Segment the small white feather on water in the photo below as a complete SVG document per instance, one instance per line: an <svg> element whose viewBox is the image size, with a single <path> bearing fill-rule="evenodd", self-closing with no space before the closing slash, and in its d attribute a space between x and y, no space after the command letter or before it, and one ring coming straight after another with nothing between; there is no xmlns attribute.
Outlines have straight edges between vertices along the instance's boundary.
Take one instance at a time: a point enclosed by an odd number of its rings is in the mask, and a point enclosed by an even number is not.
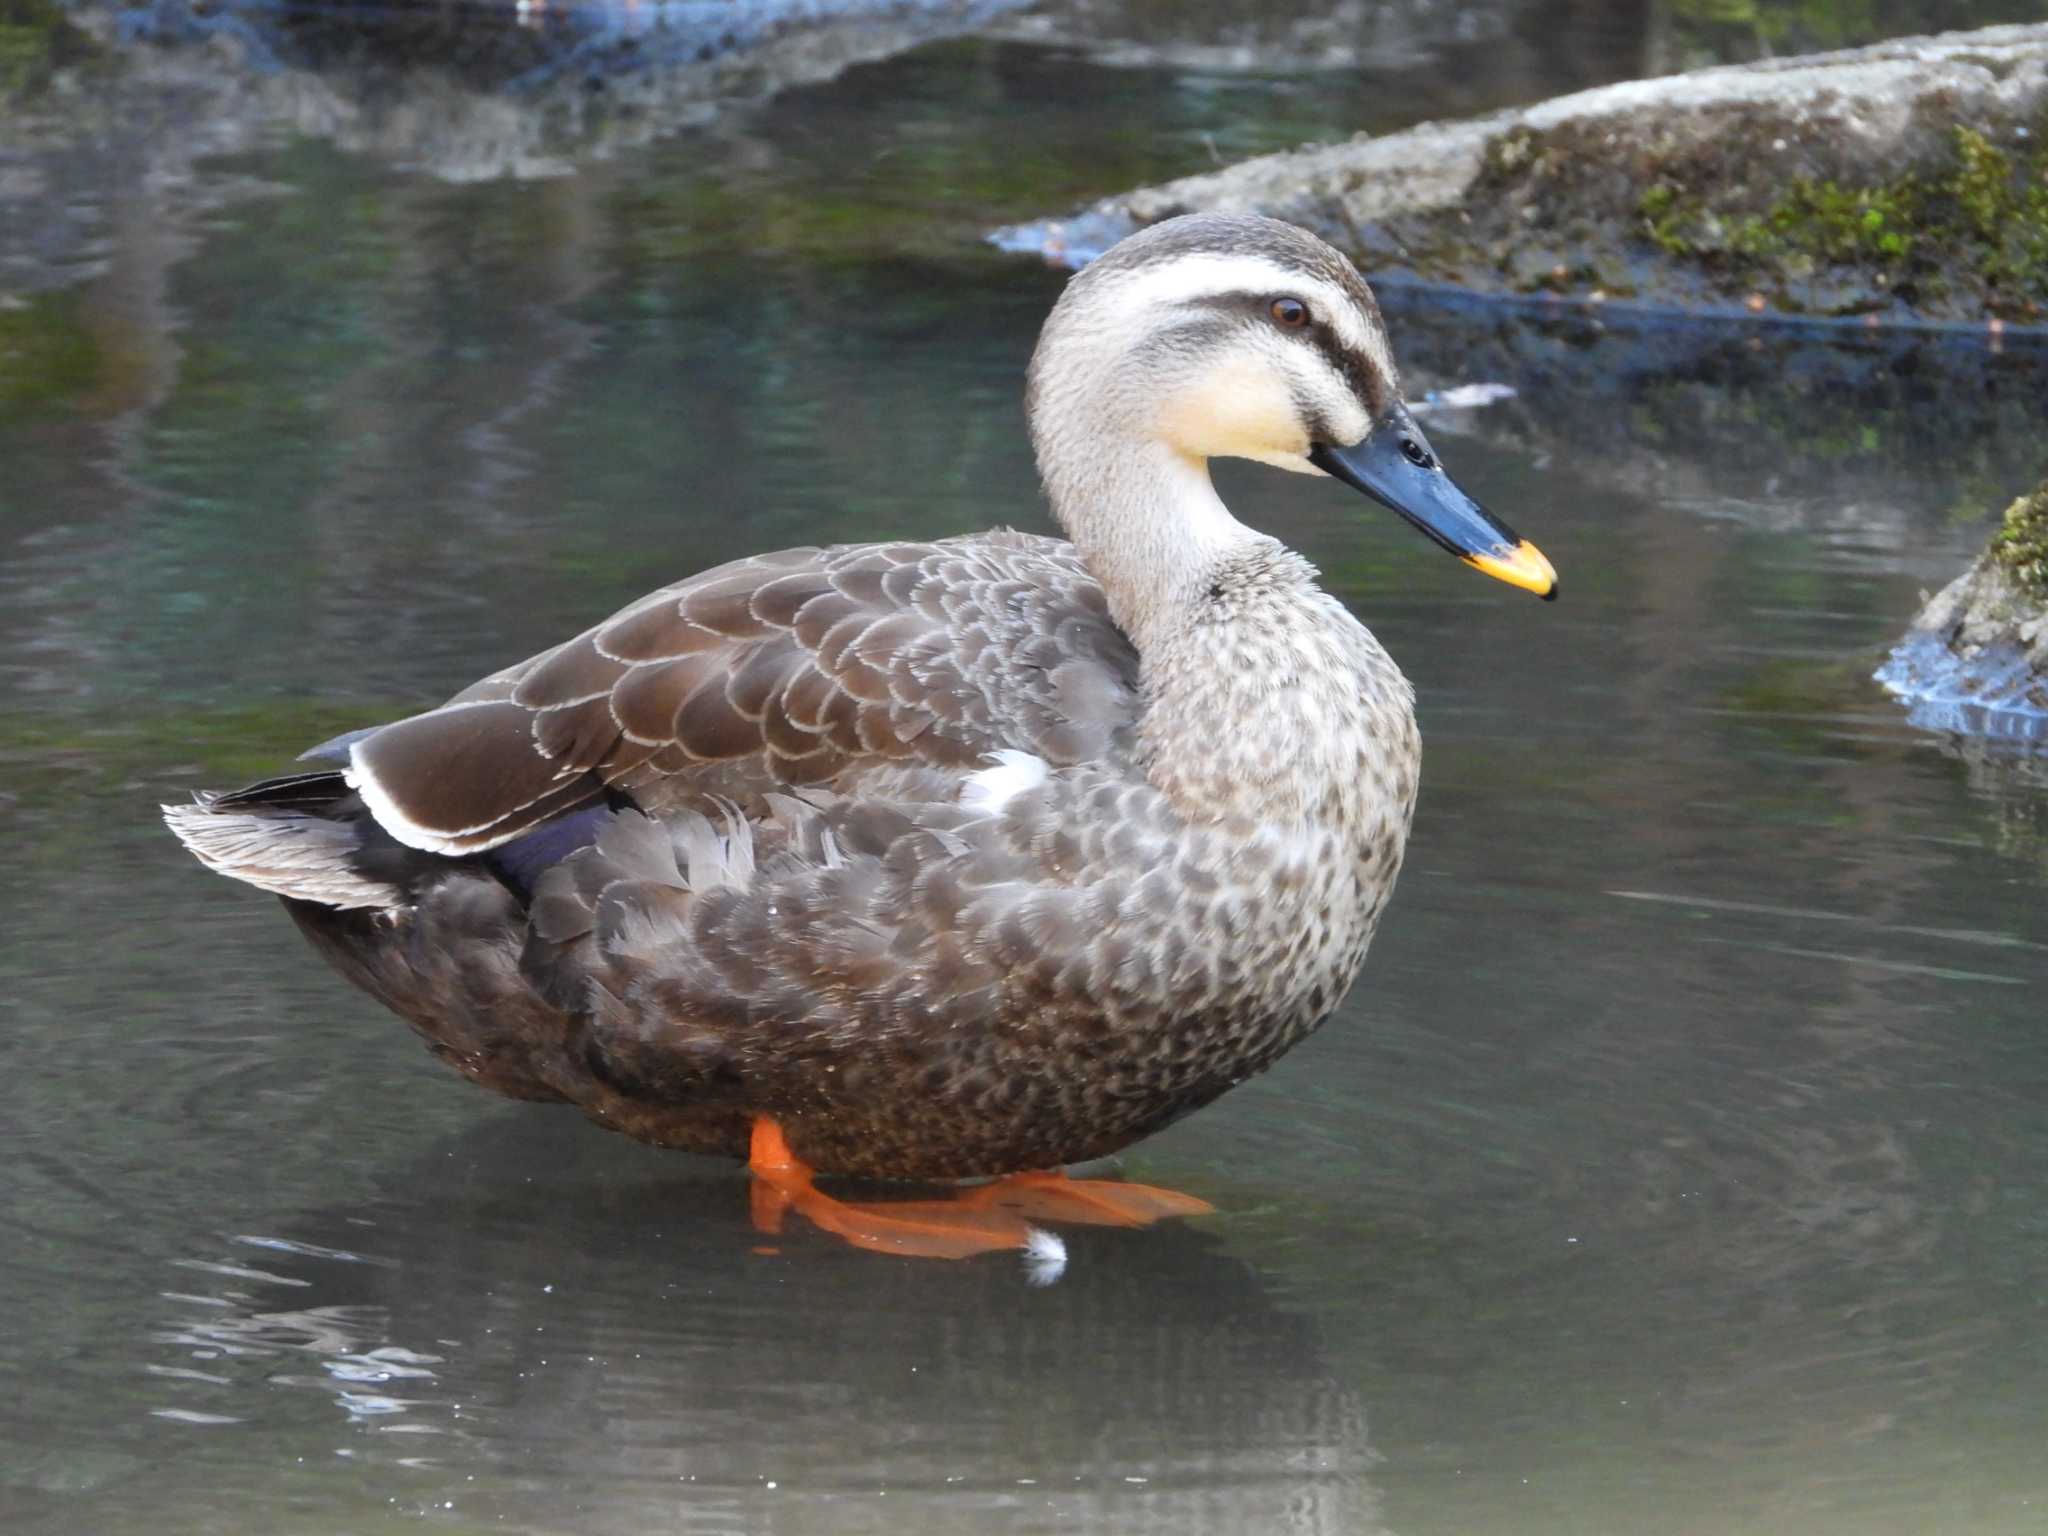
<svg viewBox="0 0 2048 1536"><path fill-rule="evenodd" d="M1068 1256L1065 1242L1055 1234L1038 1227L1028 1227L1023 1257L1028 1283L1035 1287L1050 1286L1058 1280L1066 1267Z"/></svg>
<svg viewBox="0 0 2048 1536"><path fill-rule="evenodd" d="M1409 403L1412 414L1423 415L1432 410L1466 410L1484 407L1515 396L1517 392L1513 386L1489 381L1452 386L1428 392L1422 399Z"/></svg>

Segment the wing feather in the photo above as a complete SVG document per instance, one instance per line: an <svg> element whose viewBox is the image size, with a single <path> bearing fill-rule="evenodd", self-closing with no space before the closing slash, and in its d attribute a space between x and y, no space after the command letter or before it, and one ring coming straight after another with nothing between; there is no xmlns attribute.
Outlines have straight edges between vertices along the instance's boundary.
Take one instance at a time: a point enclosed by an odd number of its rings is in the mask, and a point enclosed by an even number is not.
<svg viewBox="0 0 2048 1536"><path fill-rule="evenodd" d="M599 651L589 634L558 647L532 662L508 694L511 702L533 710L608 695L626 671L628 663Z"/></svg>
<svg viewBox="0 0 2048 1536"><path fill-rule="evenodd" d="M998 748L1028 751L1055 765L1131 754L1139 689L1137 658L1068 544L1004 532L955 540L786 551L735 562L650 594L579 637L472 685L447 706L378 729L350 746L349 781L384 828L407 845L441 853L478 852L521 835L548 818L624 790L651 807L699 806L727 796L759 813L765 795L785 786L825 783L893 761L965 773Z"/></svg>
<svg viewBox="0 0 2048 1536"><path fill-rule="evenodd" d="M659 745L678 741L687 749L690 742L677 736L677 719L687 701L704 681L703 669L684 657L639 665L626 672L610 696L610 713L619 730L633 739Z"/></svg>

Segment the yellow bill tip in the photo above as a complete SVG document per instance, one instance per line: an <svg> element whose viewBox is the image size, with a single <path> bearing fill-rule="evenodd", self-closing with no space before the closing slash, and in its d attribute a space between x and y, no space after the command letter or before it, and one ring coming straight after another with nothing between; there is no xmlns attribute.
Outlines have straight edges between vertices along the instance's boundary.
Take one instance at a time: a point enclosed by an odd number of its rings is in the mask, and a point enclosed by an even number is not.
<svg viewBox="0 0 2048 1536"><path fill-rule="evenodd" d="M1559 588L1558 578L1549 560L1532 544L1524 540L1509 549L1461 555L1465 562L1491 577L1532 592L1547 601L1556 599Z"/></svg>

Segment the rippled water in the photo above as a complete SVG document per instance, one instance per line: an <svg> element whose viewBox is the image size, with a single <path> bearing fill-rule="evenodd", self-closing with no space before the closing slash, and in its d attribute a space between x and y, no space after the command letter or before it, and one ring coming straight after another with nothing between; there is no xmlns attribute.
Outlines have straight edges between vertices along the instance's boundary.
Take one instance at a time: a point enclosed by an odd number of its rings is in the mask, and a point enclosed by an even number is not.
<svg viewBox="0 0 2048 1536"><path fill-rule="evenodd" d="M899 1264L800 1233L757 1253L733 1169L636 1147L560 1111L488 1100L427 1060L402 1026L326 973L269 900L205 875L161 831L155 802L266 771L312 740L429 701L691 567L794 541L1043 524L1018 413L1019 371L1060 277L979 246L980 229L1356 116L1417 66L1347 75L1102 65L1068 45L952 39L865 65L541 181L464 184L322 136L319 122L259 120L163 176L156 144L99 139L42 166L85 232L11 268L0 318L0 1298L0 1530L23 1532L502 1530L537 1532L2002 1532L2042 1527L2048 1366L2048 788L1910 725L1869 675L1918 602L1979 548L1997 507L2042 472L2048 356L2028 346L1641 326L1387 296L1415 385L1509 383L1514 399L1432 421L1458 476L1557 561L1566 598L1550 608L1475 577L1354 496L1238 465L1219 480L1246 517L1307 551L1417 681L1429 757L1410 863L1362 984L1329 1028L1269 1074L1128 1156L1131 1173L1206 1195L1217 1216L1142 1233L1075 1231L1061 1282L1033 1290L1015 1260ZM1417 44L1502 100L1640 68L1640 26L1582 31L1533 9L1477 41Z"/></svg>

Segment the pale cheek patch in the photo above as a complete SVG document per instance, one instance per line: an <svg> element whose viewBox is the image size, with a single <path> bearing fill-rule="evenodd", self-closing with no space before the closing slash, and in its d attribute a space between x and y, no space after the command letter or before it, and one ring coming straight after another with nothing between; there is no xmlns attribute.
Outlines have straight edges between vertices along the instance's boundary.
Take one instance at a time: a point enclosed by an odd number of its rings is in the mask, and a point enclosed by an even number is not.
<svg viewBox="0 0 2048 1536"><path fill-rule="evenodd" d="M1330 401L1324 413L1327 430L1331 433L1332 442L1339 446L1350 447L1361 441L1371 432L1372 420L1348 392L1341 399Z"/></svg>
<svg viewBox="0 0 2048 1536"><path fill-rule="evenodd" d="M1194 457L1240 457L1264 459L1303 455L1309 446L1294 396L1278 370L1264 361L1237 358L1207 370L1198 383L1173 395L1161 407L1157 424L1161 438Z"/></svg>
<svg viewBox="0 0 2048 1536"><path fill-rule="evenodd" d="M998 811L1014 797L1044 784L1048 776L1048 765L1035 755L1017 750L1001 749L990 754L996 765L969 775L962 781L960 803L964 806L990 813Z"/></svg>

